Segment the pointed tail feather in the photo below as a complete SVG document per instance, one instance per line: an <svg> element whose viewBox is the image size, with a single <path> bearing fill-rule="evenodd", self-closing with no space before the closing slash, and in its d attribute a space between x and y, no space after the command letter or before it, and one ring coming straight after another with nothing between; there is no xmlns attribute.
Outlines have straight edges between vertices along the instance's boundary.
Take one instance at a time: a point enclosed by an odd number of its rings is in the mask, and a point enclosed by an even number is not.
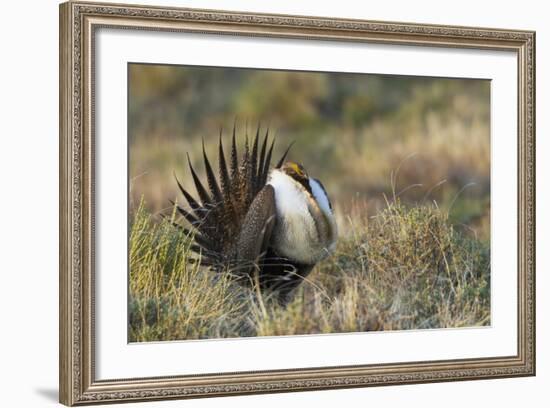
<svg viewBox="0 0 550 408"><path fill-rule="evenodd" d="M176 209L180 215L181 215L192 225L196 225L200 222L199 221L195 216L179 206L172 200L168 200L172 205L176 207Z"/></svg>
<svg viewBox="0 0 550 408"><path fill-rule="evenodd" d="M250 178L252 185L253 186L255 191L257 176L257 168L258 152L258 148L260 128L260 124L258 124L258 126L256 134L253 143L252 152L250 160ZM253 192L256 193L256 191Z"/></svg>
<svg viewBox="0 0 550 408"><path fill-rule="evenodd" d="M257 182L256 189L259 191L261 188L263 177L264 166L266 155L266 151L269 132L269 128L268 130L267 128L265 136L263 140L257 169Z"/></svg>
<svg viewBox="0 0 550 408"><path fill-rule="evenodd" d="M187 192L183 187L174 172L174 176L176 180L179 189L182 194L183 194L192 210L198 215L198 213L202 208L200 204L192 197L192 195Z"/></svg>
<svg viewBox="0 0 550 408"><path fill-rule="evenodd" d="M269 168L271 161L273 149L274 147L275 139L273 139L271 143L270 147L268 151L266 160L265 160L263 169L262 174L262 178L260 182L261 186L265 185L267 181L267 177L269 172Z"/></svg>
<svg viewBox="0 0 550 408"><path fill-rule="evenodd" d="M239 175L238 156L237 148L236 143L236 124L235 122L233 129L232 137L231 156L231 178L232 182L233 182L238 179Z"/></svg>
<svg viewBox="0 0 550 408"><path fill-rule="evenodd" d="M227 168L225 156L223 148L222 137L222 130L220 130L219 141L219 165L220 181L224 197L228 197L230 190L230 181L229 174Z"/></svg>
<svg viewBox="0 0 550 408"><path fill-rule="evenodd" d="M202 141L202 147L203 157L207 178L208 183L212 196L216 203L222 203L222 195L211 166L209 161L205 150L204 139Z"/></svg>
<svg viewBox="0 0 550 408"><path fill-rule="evenodd" d="M280 169L283 164L285 159L288 154L291 147L293 146L294 142L294 141L290 143L283 155L278 162L275 167L275 168Z"/></svg>
<svg viewBox="0 0 550 408"><path fill-rule="evenodd" d="M197 192L202 202L202 206L205 207L211 203L211 199L205 188L198 177L191 163L191 161L188 153L187 155L188 163Z"/></svg>

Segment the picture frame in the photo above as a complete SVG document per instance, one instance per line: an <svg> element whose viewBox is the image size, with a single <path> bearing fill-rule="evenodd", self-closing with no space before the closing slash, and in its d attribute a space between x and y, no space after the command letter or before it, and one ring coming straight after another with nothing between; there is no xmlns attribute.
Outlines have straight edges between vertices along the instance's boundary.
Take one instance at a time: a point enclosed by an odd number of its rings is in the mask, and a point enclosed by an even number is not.
<svg viewBox="0 0 550 408"><path fill-rule="evenodd" d="M387 385L527 376L535 374L535 32L527 31L355 20L116 4L71 1L60 5L60 346L60 402L66 405L205 397ZM216 372L195 372L177 375L140 374L98 379L97 302L106 295L98 292L97 212L96 195L101 186L97 179L97 162L106 159L98 156L98 141L96 70L97 34L102 28L125 33L135 31L143 35L150 33L230 36L236 41L247 38L311 42L320 41L338 44L371 44L403 50L409 47L428 47L459 54L465 50L505 52L513 56L517 73L513 86L517 94L517 124L515 146L517 196L513 197L517 205L517 214L513 217L517 223L517 249L513 272L517 284L515 293L517 316L515 327L516 353L478 357L346 364L336 365L312 364L304 368L288 367L260 370L227 369ZM491 253L496 259L507 254Z"/></svg>

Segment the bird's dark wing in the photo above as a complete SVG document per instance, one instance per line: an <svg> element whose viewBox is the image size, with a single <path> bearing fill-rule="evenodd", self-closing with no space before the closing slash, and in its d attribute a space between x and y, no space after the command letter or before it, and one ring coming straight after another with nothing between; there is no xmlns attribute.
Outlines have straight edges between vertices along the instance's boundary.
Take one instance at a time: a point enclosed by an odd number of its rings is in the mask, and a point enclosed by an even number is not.
<svg viewBox="0 0 550 408"><path fill-rule="evenodd" d="M251 204L243 221L239 234L237 244L237 255L238 261L247 264L254 263L257 265L261 264L261 258L265 253L269 244L276 218L275 197L274 188L267 183L256 196Z"/></svg>

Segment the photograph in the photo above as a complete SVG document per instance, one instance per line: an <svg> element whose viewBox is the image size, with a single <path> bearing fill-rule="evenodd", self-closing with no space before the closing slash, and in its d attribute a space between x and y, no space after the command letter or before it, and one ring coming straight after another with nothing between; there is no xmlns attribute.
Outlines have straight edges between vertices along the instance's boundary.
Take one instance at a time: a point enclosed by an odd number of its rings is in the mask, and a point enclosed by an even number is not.
<svg viewBox="0 0 550 408"><path fill-rule="evenodd" d="M491 81L487 79L282 70L213 66L174 65L131 62L127 64L128 198L128 343L186 340L225 339L261 336L321 335L358 332L465 328L491 326Z"/></svg>

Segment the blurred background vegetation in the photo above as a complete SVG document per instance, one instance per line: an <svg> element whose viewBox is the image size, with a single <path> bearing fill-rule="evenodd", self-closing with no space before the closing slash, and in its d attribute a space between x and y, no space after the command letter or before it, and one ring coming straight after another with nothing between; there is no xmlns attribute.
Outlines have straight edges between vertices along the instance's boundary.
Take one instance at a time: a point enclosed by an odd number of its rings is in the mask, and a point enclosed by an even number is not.
<svg viewBox="0 0 550 408"><path fill-rule="evenodd" d="M263 132L268 125L271 133L277 137L275 158L294 140L290 159L302 163L310 175L320 179L325 186L336 210L342 234L346 234L344 218L374 216L386 206L384 195L391 199L397 196L403 204L409 207L434 203L449 214L452 224L483 241L489 240L490 188L490 81L484 80L262 70L249 69L131 64L129 70L129 115L130 205L136 207L143 195L148 212L155 214L172 209L168 199L180 199L173 175L174 171L185 186L194 191L186 161L187 152L198 171L202 173L201 141L203 137L212 161L217 162L217 138L222 127L227 151L229 138L235 119L241 146L246 132L252 137L260 120Z"/></svg>

